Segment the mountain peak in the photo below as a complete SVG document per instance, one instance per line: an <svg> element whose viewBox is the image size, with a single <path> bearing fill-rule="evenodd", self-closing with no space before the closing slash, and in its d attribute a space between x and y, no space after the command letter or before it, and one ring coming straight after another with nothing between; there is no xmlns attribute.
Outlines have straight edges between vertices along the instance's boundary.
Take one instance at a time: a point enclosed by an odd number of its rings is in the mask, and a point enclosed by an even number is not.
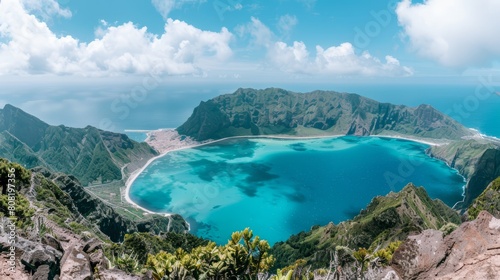
<svg viewBox="0 0 500 280"><path fill-rule="evenodd" d="M41 140L46 130L49 126L48 124L33 116L25 112L21 109L7 103L1 111L0 109L0 131L7 131L20 140L25 143L31 148L37 145Z"/></svg>

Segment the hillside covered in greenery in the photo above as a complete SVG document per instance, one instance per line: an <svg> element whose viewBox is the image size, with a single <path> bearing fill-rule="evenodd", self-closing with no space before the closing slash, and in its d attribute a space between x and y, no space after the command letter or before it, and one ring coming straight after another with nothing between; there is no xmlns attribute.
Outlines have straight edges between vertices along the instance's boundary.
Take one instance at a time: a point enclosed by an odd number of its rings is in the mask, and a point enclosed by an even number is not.
<svg viewBox="0 0 500 280"><path fill-rule="evenodd" d="M456 207L459 209L466 209L472 202L476 198L486 189L490 182L500 176L500 142L492 139L478 139L473 139L454 141L444 145L434 146L428 150L429 155L444 161L451 167L456 169L468 180L465 189L465 200Z"/></svg>
<svg viewBox="0 0 500 280"><path fill-rule="evenodd" d="M26 113L20 109L10 105L6 105L0 112L0 156L21 164L27 168L42 166L50 170L73 175L84 185L91 183L103 183L122 179L122 168L126 175L158 153L145 143L139 143L129 139L126 135L105 131L89 126L82 128L73 128L62 126L51 126L35 117ZM126 168L132 163L131 169Z"/></svg>
<svg viewBox="0 0 500 280"><path fill-rule="evenodd" d="M278 134L302 136L325 135L381 135L386 134L438 139L450 139L455 140L465 136L474 135L471 131L449 117L428 105L421 105L415 108L405 106L379 102L354 94L325 91L315 91L308 93L298 93L276 88L270 88L262 90L240 88L235 93L222 95L201 103L196 107L188 120L176 130L181 134L190 136L198 140L216 139L233 136L248 135L274 135Z"/></svg>

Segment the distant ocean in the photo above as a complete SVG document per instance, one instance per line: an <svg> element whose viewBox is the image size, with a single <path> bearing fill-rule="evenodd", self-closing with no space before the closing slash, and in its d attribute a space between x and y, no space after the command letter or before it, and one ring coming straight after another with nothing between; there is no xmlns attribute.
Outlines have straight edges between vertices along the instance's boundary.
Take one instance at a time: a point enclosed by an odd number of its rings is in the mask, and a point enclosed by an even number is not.
<svg viewBox="0 0 500 280"><path fill-rule="evenodd" d="M476 90L480 83L468 85L368 85L364 84L354 85L288 85L280 86L286 89L299 92L308 92L316 89L355 93L382 102L412 106L417 106L421 104L429 104L442 112L446 113L456 119L467 127L476 129L483 134L500 138L500 95L491 92L488 98L484 99L486 90L479 91L482 95L476 95ZM224 93L233 93L239 86L213 86L180 89L160 88L153 91L144 102L139 103L137 107L130 109L130 114L124 120L115 117L113 121L119 131L126 129L137 129L152 130L160 128L169 128L178 127L191 115L192 111L199 103ZM142 133L127 133L137 140L144 140L146 136ZM245 86L241 87L249 87L264 88L268 86Z"/></svg>

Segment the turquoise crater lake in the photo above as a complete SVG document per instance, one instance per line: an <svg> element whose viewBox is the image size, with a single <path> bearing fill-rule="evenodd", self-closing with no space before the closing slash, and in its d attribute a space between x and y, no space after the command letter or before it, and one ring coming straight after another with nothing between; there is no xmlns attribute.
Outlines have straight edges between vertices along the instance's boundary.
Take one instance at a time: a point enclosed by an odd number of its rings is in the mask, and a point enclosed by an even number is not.
<svg viewBox="0 0 500 280"><path fill-rule="evenodd" d="M444 163L426 155L427 145L410 141L389 138L367 137L340 137L332 138L289 140L264 138L231 139L199 147L171 152L150 164L136 179L131 186L129 193L130 199L142 207L155 212L179 213L190 222L192 233L212 240L220 244L226 243L231 233L249 227L258 235L272 243L285 240L290 236L317 224L324 225L331 221L337 223L352 218L377 195L385 195L391 191L399 191L409 182L425 187L431 197L440 199L450 206L461 200L464 182L462 177Z"/></svg>

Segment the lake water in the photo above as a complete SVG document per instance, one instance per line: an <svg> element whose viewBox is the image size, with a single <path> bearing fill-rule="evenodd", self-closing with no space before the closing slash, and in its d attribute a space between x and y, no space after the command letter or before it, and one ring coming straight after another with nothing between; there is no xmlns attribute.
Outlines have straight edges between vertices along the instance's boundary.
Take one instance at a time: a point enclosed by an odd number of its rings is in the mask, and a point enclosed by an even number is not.
<svg viewBox="0 0 500 280"><path fill-rule="evenodd" d="M377 195L385 195L391 191L399 191L409 182L424 186L431 197L440 199L450 206L462 199L463 178L442 162L428 157L425 153L427 145L403 140L373 137L342 137L335 138L288 140L258 138L246 139L234 139L200 147L172 152L152 163L136 180L131 187L130 198L143 207L156 212L171 212L180 214L190 222L192 233L212 240L220 244L225 243L232 232L249 227L258 235L272 243L285 240L290 236L317 224L324 225L331 221L337 223L352 218Z"/></svg>

